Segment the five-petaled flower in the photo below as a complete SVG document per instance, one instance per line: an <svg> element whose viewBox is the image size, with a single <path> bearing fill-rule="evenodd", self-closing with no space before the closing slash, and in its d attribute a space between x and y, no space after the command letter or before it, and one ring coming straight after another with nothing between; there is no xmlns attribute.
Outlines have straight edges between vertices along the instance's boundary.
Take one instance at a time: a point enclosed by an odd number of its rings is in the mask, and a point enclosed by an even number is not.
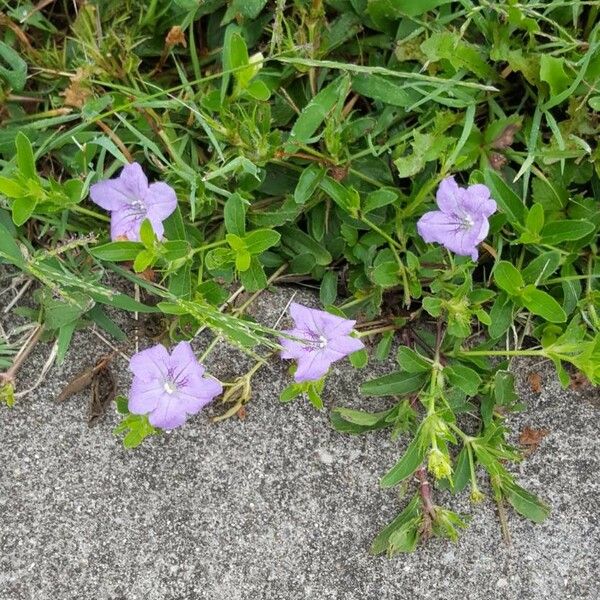
<svg viewBox="0 0 600 600"><path fill-rule="evenodd" d="M283 349L281 353L283 359L297 359L297 369L295 373L295 381L300 382L318 380L326 374L332 363L354 352L364 348L364 344L358 339L350 335L356 322L333 315L323 311L309 308L293 302L290 306L290 313L294 321L294 328L283 332L296 339L280 338Z"/></svg>
<svg viewBox="0 0 600 600"><path fill-rule="evenodd" d="M485 239L489 230L488 218L497 210L496 202L490 198L490 191L488 187L482 184L472 185L465 189L458 186L453 177L447 177L441 182L437 192L436 199L439 210L425 213L416 224L418 232L425 242L438 242L457 255L470 256L475 261L478 256L477 245Z"/></svg>
<svg viewBox="0 0 600 600"><path fill-rule="evenodd" d="M154 232L159 239L163 237L164 231L163 221L174 212L177 206L176 192L170 186L163 182L156 182L149 185L148 180L141 167L137 162L125 166L117 178L98 182L90 187L90 194L92 201L101 207L111 212L111 240L125 239L132 241L139 241L142 222L147 218L150 222Z"/></svg>
<svg viewBox="0 0 600 600"><path fill-rule="evenodd" d="M189 415L195 414L222 392L222 384L213 378L204 376L205 368L197 361L189 342L180 342L170 354L164 346L160 344L135 354L130 361L130 369L134 375L128 403L129 411L134 414L147 414L150 423L154 426L168 430L183 425Z"/></svg>

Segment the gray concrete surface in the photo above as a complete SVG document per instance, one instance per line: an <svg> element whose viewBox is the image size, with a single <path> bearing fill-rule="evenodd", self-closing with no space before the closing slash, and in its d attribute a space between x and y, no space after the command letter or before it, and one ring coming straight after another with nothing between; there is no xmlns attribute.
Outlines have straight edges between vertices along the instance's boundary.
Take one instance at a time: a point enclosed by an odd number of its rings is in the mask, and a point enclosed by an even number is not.
<svg viewBox="0 0 600 600"><path fill-rule="evenodd" d="M595 392L562 391L548 366L535 367L544 380L541 394L532 393L524 378L534 365L522 362L518 367L527 410L509 421L515 432L526 426L550 430L535 453L518 468L520 482L549 501L554 509L548 521L537 526L509 512L512 546L503 545L492 502L472 507L465 496L448 500L453 507L472 515L472 522L457 544L435 539L412 555L388 559L367 554L371 539L402 507L395 490L380 490L377 481L399 456L404 442L392 442L387 431L354 438L331 430L326 412L316 412L305 400L280 406L277 395L290 378L279 362L258 373L246 417L212 425L206 413L195 417L185 428L148 440L138 450L125 451L111 432L119 417L112 412L92 430L85 424L85 394L59 406L52 401L67 380L107 350L89 331L77 333L65 365L52 371L38 390L11 409L0 408L0 600L169 600L173 599L257 600L491 599L554 599L591 600L600 597L600 527L598 522L600 454L597 450L599 408ZM356 389L362 380L387 368L381 365L357 372L346 362L336 367L324 393L329 405L377 406L382 403L360 397ZM240 372L247 359L221 345L208 363L212 372L226 380ZM254 313L272 325L292 293L286 288L259 301ZM23 387L34 381L50 347L42 343L28 361L18 383ZM124 361L115 363L121 392L126 392L130 379Z"/></svg>

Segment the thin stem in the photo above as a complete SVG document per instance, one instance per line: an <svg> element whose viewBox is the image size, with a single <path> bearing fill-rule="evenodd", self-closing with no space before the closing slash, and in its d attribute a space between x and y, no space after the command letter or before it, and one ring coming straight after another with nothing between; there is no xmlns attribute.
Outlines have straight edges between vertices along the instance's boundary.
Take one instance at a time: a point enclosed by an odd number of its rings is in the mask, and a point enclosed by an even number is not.
<svg viewBox="0 0 600 600"><path fill-rule="evenodd" d="M10 368L5 372L0 374L0 384L7 384L13 381L18 371L29 355L39 340L44 330L44 325L39 323L35 329L25 342L17 354Z"/></svg>

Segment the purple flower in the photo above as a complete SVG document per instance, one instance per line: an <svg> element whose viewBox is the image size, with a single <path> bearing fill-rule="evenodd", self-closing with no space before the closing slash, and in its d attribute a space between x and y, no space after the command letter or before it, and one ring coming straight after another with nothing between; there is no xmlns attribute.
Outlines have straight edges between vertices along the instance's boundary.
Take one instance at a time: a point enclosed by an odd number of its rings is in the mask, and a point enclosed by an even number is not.
<svg viewBox="0 0 600 600"><path fill-rule="evenodd" d="M294 321L295 328L283 332L304 341L298 341L285 338L279 338L283 348L280 356L285 359L297 359L297 367L294 379L298 382L317 380L323 377L329 369L331 364L358 350L364 348L364 344L360 340L350 336L356 321L346 319L332 315L326 312L309 308L293 302L290 306L290 313Z"/></svg>
<svg viewBox="0 0 600 600"><path fill-rule="evenodd" d="M425 242L436 242L441 244L451 251L462 256L470 256L475 261L478 256L477 245L484 240L488 233L489 227L488 217L492 215L497 209L496 202L490 198L490 191L488 187L482 184L472 185L465 189L458 186L453 177L449 176L441 182L437 192L436 199L439 210L425 213L416 224L418 232Z"/></svg>
<svg viewBox="0 0 600 600"><path fill-rule="evenodd" d="M125 166L117 178L98 182L90 187L90 194L92 201L101 207L111 212L111 240L125 239L133 241L140 241L140 226L145 219L149 220L155 233L159 239L163 237L164 230L163 221L174 212L177 206L177 200L175 192L170 186L163 182L156 182L148 185L148 180L141 167L137 162Z"/></svg>
<svg viewBox="0 0 600 600"><path fill-rule="evenodd" d="M189 415L195 414L222 392L222 386L217 380L210 377L204 377L205 368L197 361L189 342L179 342L170 355L165 347L160 344L135 354L130 361L130 369L134 374L128 405L129 411L134 414L148 414L150 424L163 429L172 429L183 425Z"/></svg>

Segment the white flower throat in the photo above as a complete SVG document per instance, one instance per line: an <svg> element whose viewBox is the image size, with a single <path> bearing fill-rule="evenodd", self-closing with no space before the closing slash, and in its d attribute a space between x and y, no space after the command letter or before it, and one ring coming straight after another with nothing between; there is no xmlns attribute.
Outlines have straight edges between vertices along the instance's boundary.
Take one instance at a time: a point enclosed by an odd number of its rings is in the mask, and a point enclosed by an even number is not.
<svg viewBox="0 0 600 600"><path fill-rule="evenodd" d="M163 387L165 392L170 395L174 393L177 389L176 383L170 380L165 381L165 382Z"/></svg>

